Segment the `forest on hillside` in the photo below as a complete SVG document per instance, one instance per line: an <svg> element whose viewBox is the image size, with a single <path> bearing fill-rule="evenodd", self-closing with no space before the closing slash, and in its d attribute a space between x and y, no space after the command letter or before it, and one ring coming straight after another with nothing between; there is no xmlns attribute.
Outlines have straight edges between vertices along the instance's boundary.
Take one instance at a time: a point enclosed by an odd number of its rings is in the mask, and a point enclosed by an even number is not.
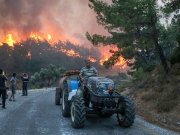
<svg viewBox="0 0 180 135"><path fill-rule="evenodd" d="M15 43L13 47L5 43L4 42L2 46L0 46L0 59L1 63L0 64L2 69L6 71L8 74L13 72L20 73L26 72L32 75L36 72L39 72L41 68L48 68L49 64L52 64L57 66L58 67L63 67L67 69L67 70L72 69L81 69L84 65L84 60L90 57L91 58L96 59L96 62L93 63L94 67L95 66L99 69L104 68L99 64L100 56L101 58L100 53L97 49L93 48L95 47L89 48L81 46L75 45L69 41L63 42L60 41L56 43L50 43L46 40L37 40L30 38L29 39Z"/></svg>
<svg viewBox="0 0 180 135"><path fill-rule="evenodd" d="M37 40L30 38L23 41L17 42L12 47L5 43L0 46L0 54L1 68L8 73L16 72L21 73L26 72L32 76L35 72L38 72L43 68L47 69L50 63L58 67L63 67L67 69L81 69L84 65L84 59L88 58L97 59L93 64L99 70L112 67L119 62L119 57L123 58L126 63L132 70L128 72L130 75L135 76L135 78L143 72L152 72L158 64L162 65L165 74L170 74L170 68L168 67L180 62L180 0L162 0L163 4L159 5L157 0L145 0L143 1L139 0L133 1L129 0L125 1L117 0L113 0L109 3L97 0L89 0L89 7L95 12L98 24L104 27L104 28L109 34L108 36L93 34L88 32L85 34L87 38L93 45L90 49L83 46L76 45L68 41L65 42L59 41L55 43L51 43L46 40ZM99 64L101 57L100 53L97 48L92 47L97 47L102 46L116 45L117 50L110 50L112 55L103 63L104 67Z"/></svg>

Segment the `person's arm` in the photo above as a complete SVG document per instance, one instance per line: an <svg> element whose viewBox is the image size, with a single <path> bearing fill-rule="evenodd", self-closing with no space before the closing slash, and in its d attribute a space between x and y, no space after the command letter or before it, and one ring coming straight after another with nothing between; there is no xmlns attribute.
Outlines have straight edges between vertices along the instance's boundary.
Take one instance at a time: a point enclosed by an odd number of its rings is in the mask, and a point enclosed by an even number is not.
<svg viewBox="0 0 180 135"><path fill-rule="evenodd" d="M94 73L97 77L98 76L98 72L96 68L94 66Z"/></svg>
<svg viewBox="0 0 180 135"><path fill-rule="evenodd" d="M6 72L3 71L3 75L6 79L7 81L8 79L6 75Z"/></svg>
<svg viewBox="0 0 180 135"><path fill-rule="evenodd" d="M10 81L12 84L14 80L13 76Z"/></svg>
<svg viewBox="0 0 180 135"><path fill-rule="evenodd" d="M82 82L84 81L84 79L82 75L83 75L83 68L82 68L79 75Z"/></svg>

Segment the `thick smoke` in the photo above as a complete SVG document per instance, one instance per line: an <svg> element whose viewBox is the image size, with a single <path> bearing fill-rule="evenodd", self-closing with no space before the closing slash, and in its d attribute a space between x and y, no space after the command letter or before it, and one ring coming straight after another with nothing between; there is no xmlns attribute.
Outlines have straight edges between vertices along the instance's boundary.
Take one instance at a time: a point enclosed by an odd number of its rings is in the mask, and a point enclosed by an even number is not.
<svg viewBox="0 0 180 135"><path fill-rule="evenodd" d="M108 35L107 31L101 26L97 25L96 15L93 10L88 7L89 0L0 0L0 43L5 42L7 34L11 34L14 41L26 40L26 38L29 38L31 33L36 33L46 39L49 33L55 41L59 40L64 41L68 40L74 44L78 44L87 47L91 48L92 44L86 39L85 34L87 31L91 34L95 34L95 33L99 34ZM102 48L98 48L104 56L110 56L108 50L112 47ZM113 0L102 0L102 1L110 3ZM99 54L94 54L94 57L98 57ZM90 52L83 52L88 55ZM73 46L72 49L76 49ZM97 53L96 51L93 53Z"/></svg>
<svg viewBox="0 0 180 135"><path fill-rule="evenodd" d="M0 41L5 41L6 35L11 33L15 40L25 39L29 37L31 33L35 33L39 34L45 38L47 37L47 34L50 34L54 40L63 40L61 41L69 40L77 44L85 44L83 45L91 44L86 40L85 34L87 31L91 33L108 34L102 27L98 26L96 19L96 16L93 10L88 7L88 0L0 0L0 19L1 17L0 26ZM107 2L112 0L106 0Z"/></svg>

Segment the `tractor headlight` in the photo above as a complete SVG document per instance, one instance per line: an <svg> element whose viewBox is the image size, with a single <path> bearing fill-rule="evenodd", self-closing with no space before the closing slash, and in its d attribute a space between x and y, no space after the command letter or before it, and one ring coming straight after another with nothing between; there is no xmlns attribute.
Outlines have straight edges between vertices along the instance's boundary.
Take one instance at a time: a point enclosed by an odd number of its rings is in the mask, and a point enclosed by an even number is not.
<svg viewBox="0 0 180 135"><path fill-rule="evenodd" d="M106 85L104 84L99 84L99 89L101 90L105 90L106 89Z"/></svg>
<svg viewBox="0 0 180 135"><path fill-rule="evenodd" d="M109 85L108 83L108 89L113 88L114 88L114 86L111 82Z"/></svg>

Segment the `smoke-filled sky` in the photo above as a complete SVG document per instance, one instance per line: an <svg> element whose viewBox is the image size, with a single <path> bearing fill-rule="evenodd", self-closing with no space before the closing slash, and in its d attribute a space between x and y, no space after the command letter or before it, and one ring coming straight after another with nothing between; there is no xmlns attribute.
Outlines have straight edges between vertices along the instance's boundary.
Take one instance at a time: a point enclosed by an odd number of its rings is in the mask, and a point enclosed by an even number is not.
<svg viewBox="0 0 180 135"><path fill-rule="evenodd" d="M85 34L87 31L91 34L99 34L108 35L107 31L101 26L97 25L96 15L93 10L88 7L89 0L0 0L0 43L6 41L7 34L12 34L12 39L15 41L20 41L21 39L25 40L25 39L30 37L31 33L35 33L39 35L44 38L47 38L49 33L55 41L59 40L64 41L68 40L75 44L79 44L88 47L92 47L92 44L86 39ZM111 55L109 52L110 47L102 48L98 48L100 51L104 60ZM112 0L103 0L104 2L111 3Z"/></svg>
<svg viewBox="0 0 180 135"><path fill-rule="evenodd" d="M89 45L91 43L86 39L85 34L87 31L91 33L108 34L102 27L98 25L96 19L96 15L93 10L89 8L88 4L89 0L0 0L0 41L4 41L7 34L12 34L12 38L16 40L25 39L30 36L31 33L35 33L43 35L45 37L47 37L47 34L50 34L54 40L60 39L64 41L68 39L74 43ZM112 0L103 0L106 2L110 2Z"/></svg>

